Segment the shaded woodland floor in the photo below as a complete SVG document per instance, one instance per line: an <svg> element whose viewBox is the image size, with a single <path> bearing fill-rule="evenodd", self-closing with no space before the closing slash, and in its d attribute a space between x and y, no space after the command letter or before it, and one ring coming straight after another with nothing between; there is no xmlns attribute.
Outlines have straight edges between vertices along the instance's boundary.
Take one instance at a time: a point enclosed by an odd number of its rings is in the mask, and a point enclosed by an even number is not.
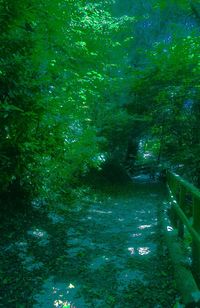
<svg viewBox="0 0 200 308"><path fill-rule="evenodd" d="M34 202L31 213L14 215L8 221L4 221L1 232L3 236L1 243L1 273L0 277L3 287L0 307L32 307L36 308L55 307L62 307L67 303L76 308L95 307L107 308L112 307L139 307L154 308L163 307L173 307L178 297L173 274L173 269L162 237L161 222L159 218L165 196L165 189L160 183L146 181L145 176L143 179L139 178L131 184L120 187L110 187L105 191L97 192L89 199L67 210L62 205L58 206L56 211L52 209L47 211L40 203Z"/></svg>

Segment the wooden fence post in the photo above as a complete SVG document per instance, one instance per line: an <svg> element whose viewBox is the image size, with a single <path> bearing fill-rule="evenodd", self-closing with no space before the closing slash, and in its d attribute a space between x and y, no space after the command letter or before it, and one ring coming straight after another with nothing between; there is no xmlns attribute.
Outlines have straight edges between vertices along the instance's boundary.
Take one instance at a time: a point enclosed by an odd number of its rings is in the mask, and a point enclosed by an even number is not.
<svg viewBox="0 0 200 308"><path fill-rule="evenodd" d="M193 273L195 277L198 281L200 284L200 244L198 243L193 239L192 246L192 265ZM200 197L194 196L193 199L193 227L198 234L200 235Z"/></svg>
<svg viewBox="0 0 200 308"><path fill-rule="evenodd" d="M179 195L180 197L179 192L180 186L179 186L180 184L174 176L171 177L172 181L171 190L174 197L177 202L179 202ZM174 226L177 230L178 227L179 219L177 214L174 208L172 210L172 217Z"/></svg>

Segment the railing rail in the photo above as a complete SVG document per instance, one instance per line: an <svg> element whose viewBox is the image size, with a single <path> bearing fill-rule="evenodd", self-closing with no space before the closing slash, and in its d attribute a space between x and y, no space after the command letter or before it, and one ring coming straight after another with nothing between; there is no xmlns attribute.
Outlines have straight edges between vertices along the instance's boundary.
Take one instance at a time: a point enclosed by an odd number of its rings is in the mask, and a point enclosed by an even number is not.
<svg viewBox="0 0 200 308"><path fill-rule="evenodd" d="M184 239L185 226L191 235L192 239L192 270L195 277L200 284L200 190L190 183L178 175L168 170L167 175L167 181L169 192L170 199L173 212L173 217L174 225L178 230L178 234L180 238Z"/></svg>

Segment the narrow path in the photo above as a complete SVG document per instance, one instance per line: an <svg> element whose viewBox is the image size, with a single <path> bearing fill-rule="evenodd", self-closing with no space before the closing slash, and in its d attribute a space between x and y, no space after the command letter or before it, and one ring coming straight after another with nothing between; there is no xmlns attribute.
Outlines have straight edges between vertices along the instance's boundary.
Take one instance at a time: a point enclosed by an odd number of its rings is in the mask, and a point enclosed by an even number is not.
<svg viewBox="0 0 200 308"><path fill-rule="evenodd" d="M62 236L62 242L65 247L64 251L59 251L59 237L54 242L54 248L59 260L57 266L43 285L42 292L35 296L36 303L33 308L62 307L64 303L72 303L71 307L82 308L92 307L101 308L156 307L173 307L176 299L176 293L173 273L165 245L163 244L159 216L164 198L164 189L159 183L147 183L140 181L120 190L115 188L110 192L98 194L96 200L84 211L80 209L81 215L77 214L77 209L72 210L70 216L65 217L65 221L70 220L70 225Z"/></svg>

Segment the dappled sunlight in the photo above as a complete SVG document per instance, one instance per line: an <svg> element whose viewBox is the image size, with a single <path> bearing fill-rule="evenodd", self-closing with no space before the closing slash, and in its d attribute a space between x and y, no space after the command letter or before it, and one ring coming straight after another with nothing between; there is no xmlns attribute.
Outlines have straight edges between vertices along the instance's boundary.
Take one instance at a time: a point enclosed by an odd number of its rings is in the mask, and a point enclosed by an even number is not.
<svg viewBox="0 0 200 308"><path fill-rule="evenodd" d="M142 256L147 255L151 252L153 251L149 248L151 247L142 247L136 248L132 247L128 247L128 250L131 256L136 255L137 252L140 256Z"/></svg>
<svg viewBox="0 0 200 308"><path fill-rule="evenodd" d="M92 306L95 307L117 307L119 297L123 298L118 307L123 307L124 292L133 286L141 284L145 286L149 282L148 274L152 278L151 268L148 263L154 264L154 259L159 247L156 237L151 235L158 231L156 225L157 204L154 207L153 198L151 202L143 202L144 195L142 193L141 202L139 197L131 197L127 206L125 200L112 197L112 202L104 201L101 205L94 202L80 216L72 214L73 220L70 215L68 222L64 216L65 229L59 215L48 215L48 222L51 228L53 228L53 222L57 223L56 228L58 227L62 232L63 240L63 249L57 249L55 241L55 260L49 262L51 266L49 272L49 276L51 275L52 279L39 285L41 293L38 292L34 297L35 303L32 308L44 308L48 307L67 308L79 308ZM38 250L45 249L37 246L38 242L46 237L50 242L53 238L51 232L47 233L43 228L44 224L37 224L28 231L28 237ZM23 240L16 245L21 253L27 250L27 242ZM43 268L46 272L46 258L44 258L44 264L40 263L34 265L34 269L39 270ZM36 263L37 258L34 259L30 257L27 262L26 268L30 268L31 263ZM104 294L108 295L108 306L107 303L107 297L104 298ZM37 271L32 274L38 276ZM114 301L117 297L116 306Z"/></svg>
<svg viewBox="0 0 200 308"><path fill-rule="evenodd" d="M143 157L145 160L149 158L153 157L151 153L145 153L144 152Z"/></svg>
<svg viewBox="0 0 200 308"><path fill-rule="evenodd" d="M142 225L137 228L141 230L152 227L152 225Z"/></svg>
<svg viewBox="0 0 200 308"><path fill-rule="evenodd" d="M103 256L103 258L105 261L109 261L109 258L105 256Z"/></svg>
<svg viewBox="0 0 200 308"><path fill-rule="evenodd" d="M137 250L139 254L139 255L143 256L144 255L148 255L151 251L149 247L141 247L137 249Z"/></svg>
<svg viewBox="0 0 200 308"><path fill-rule="evenodd" d="M102 163L106 161L106 154L102 153L98 154L97 155L93 157L93 161L97 163L98 164Z"/></svg>
<svg viewBox="0 0 200 308"><path fill-rule="evenodd" d="M147 213L146 212L145 210L141 209L142 210L137 210L136 213L143 214Z"/></svg>
<svg viewBox="0 0 200 308"><path fill-rule="evenodd" d="M44 232L38 229L33 230L35 231L30 231L30 235L31 234L36 237L39 238L44 236Z"/></svg>
<svg viewBox="0 0 200 308"><path fill-rule="evenodd" d="M66 308L76 308L78 303L78 307L80 307L84 306L84 303L81 297L80 299L77 293L79 291L78 290L75 285L71 282L67 283L61 282L55 282L53 277L50 277L45 283L42 289L42 292L35 297L37 304L33 306L36 308L42 307L43 308L49 307ZM77 304L73 302L77 299Z"/></svg>
<svg viewBox="0 0 200 308"><path fill-rule="evenodd" d="M102 214L112 214L112 211L108 211L96 210L90 210L89 212L97 213Z"/></svg>
<svg viewBox="0 0 200 308"><path fill-rule="evenodd" d="M66 301L59 300L55 300L53 305L55 306L53 307L62 308L71 308L72 307L70 303Z"/></svg>
<svg viewBox="0 0 200 308"><path fill-rule="evenodd" d="M130 236L134 238L142 236L142 233L135 233Z"/></svg>
<svg viewBox="0 0 200 308"><path fill-rule="evenodd" d="M36 240L37 240L38 244L38 245L42 246L46 246L49 242L49 236L47 232L41 229L37 228L34 228L28 231L27 232L28 235L32 237Z"/></svg>
<svg viewBox="0 0 200 308"><path fill-rule="evenodd" d="M135 254L135 248L131 247L129 247L128 250L132 256L133 255Z"/></svg>
<svg viewBox="0 0 200 308"><path fill-rule="evenodd" d="M0 217L0 283L1 287L0 308L110 308L181 307L185 302L200 301L200 294L194 294L189 290L200 286L199 208L200 190L200 87L199 83L200 71L200 0L97 0L35 0L0 0L1 34L0 38L1 54L0 76L1 84L0 126L1 130ZM188 283L180 289L190 292L189 296L176 292L179 285L176 279ZM193 259L190 263L184 261L188 255ZM190 283L190 273L196 281ZM188 279L181 279L182 274Z"/></svg>

